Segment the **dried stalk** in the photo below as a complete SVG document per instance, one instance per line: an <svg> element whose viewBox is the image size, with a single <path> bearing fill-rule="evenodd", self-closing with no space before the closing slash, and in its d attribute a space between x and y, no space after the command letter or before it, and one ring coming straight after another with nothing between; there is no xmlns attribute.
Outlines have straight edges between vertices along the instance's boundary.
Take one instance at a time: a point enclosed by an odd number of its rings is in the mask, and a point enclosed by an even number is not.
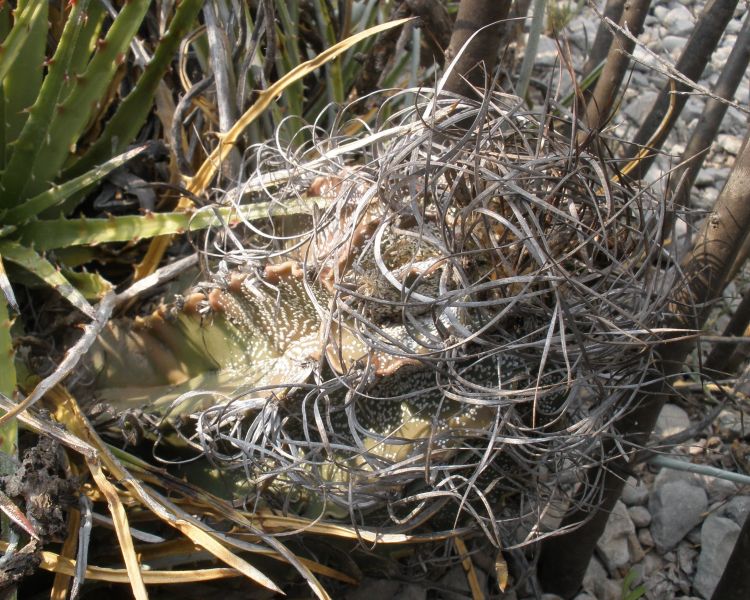
<svg viewBox="0 0 750 600"><path fill-rule="evenodd" d="M662 89L656 99L653 107L635 135L628 149L629 157L635 156L645 144L653 151L640 160L632 175L638 179L642 178L648 170L656 156L656 151L660 148L675 124L688 98L685 93L689 88L684 84L678 82L674 91L671 83L667 82ZM733 16L738 0L711 0L706 5L675 67L677 71L692 80L698 80L715 49L727 25ZM669 119L663 122L669 110ZM676 93L677 97L672 100L671 96Z"/></svg>
<svg viewBox="0 0 750 600"><path fill-rule="evenodd" d="M630 63L630 55L635 47L635 41L624 35L621 31L617 31L609 52L605 66L598 80L591 97L587 104L584 122L590 130L600 130L606 124L612 113L617 95ZM626 3L619 21L620 26L631 32L636 36L640 34L650 5L650 0L633 0Z"/></svg>
<svg viewBox="0 0 750 600"><path fill-rule="evenodd" d="M447 63L451 61L461 52L461 56L447 79L445 89L462 96L476 98L475 87L482 91L486 86L487 79L491 77L497 61L501 36L501 21L507 18L511 5L511 0L461 0L449 46L446 52ZM488 26L494 23L498 25Z"/></svg>

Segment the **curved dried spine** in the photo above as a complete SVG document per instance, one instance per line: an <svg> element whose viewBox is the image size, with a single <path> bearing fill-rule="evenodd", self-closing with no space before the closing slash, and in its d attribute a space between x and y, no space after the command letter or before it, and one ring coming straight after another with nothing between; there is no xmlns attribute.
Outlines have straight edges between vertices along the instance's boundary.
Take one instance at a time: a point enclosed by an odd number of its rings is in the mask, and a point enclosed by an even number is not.
<svg viewBox="0 0 750 600"><path fill-rule="evenodd" d="M244 468L263 503L291 502L297 511L376 523L416 524L447 502L466 513L497 543L522 543L547 533L535 527L525 540L512 534L520 523L531 521L554 499L566 498L586 467L609 458L600 454L600 437L617 435L612 425L648 377L652 344L660 339L659 316L670 298L669 259L658 243L665 207L647 192L617 180L607 164L558 133L571 125L564 117L526 112L516 97L492 92L483 103L418 93L417 107L385 119L377 130L357 139L310 129L310 144L294 152L270 146L258 147L252 157L260 172L252 180L257 200L299 206L310 196L328 198L305 216L249 223L245 237L235 231L217 232L214 249L231 239L234 246L202 295L187 295L179 321L211 323L199 335L223 339L210 353L239 377L217 391L218 404L198 410L192 400L211 397L211 388L193 391L169 406L174 414L191 414L191 427L180 430L185 439L215 460ZM259 375L270 356L273 367Z"/></svg>

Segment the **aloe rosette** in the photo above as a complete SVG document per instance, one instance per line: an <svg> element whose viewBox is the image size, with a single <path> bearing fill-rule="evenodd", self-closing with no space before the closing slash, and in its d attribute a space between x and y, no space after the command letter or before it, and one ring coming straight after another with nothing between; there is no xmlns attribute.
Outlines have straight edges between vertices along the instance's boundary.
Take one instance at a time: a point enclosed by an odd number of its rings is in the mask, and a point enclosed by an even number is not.
<svg viewBox="0 0 750 600"><path fill-rule="evenodd" d="M128 2L108 21L103 6L99 3L82 0L71 2L57 18L63 27L46 60L50 35L48 2L19 2L11 18L9 2L0 10L0 20L7 26L0 65L5 123L0 174L0 257L22 268L61 292L71 303L90 317L93 312L88 300L97 298L96 290L75 286L92 279L74 276L71 282L42 254L50 248L48 234L63 228L89 230L86 238L67 237L57 248L104 242L115 237L130 240L149 236L145 218L127 228L121 222L104 219L87 221L68 217L86 190L144 149L128 149L150 111L156 86L172 62L180 42L192 27L203 2L186 0L177 4L168 29L131 91L117 107L95 143L81 150L77 146L93 120L111 101L110 89L150 6L149 0L135 0ZM103 290L108 285L99 277ZM9 285L2 288L12 295Z"/></svg>

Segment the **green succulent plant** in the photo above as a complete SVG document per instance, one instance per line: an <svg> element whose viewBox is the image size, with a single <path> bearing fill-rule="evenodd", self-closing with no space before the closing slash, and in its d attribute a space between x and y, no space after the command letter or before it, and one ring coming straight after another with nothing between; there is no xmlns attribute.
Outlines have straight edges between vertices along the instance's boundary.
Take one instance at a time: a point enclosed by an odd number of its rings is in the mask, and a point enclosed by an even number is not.
<svg viewBox="0 0 750 600"><path fill-rule="evenodd" d="M0 392L12 397L16 382L11 315L20 311L5 265L13 265L12 276L51 287L89 318L95 314L90 302L113 287L103 276L78 270L46 255L47 250L97 244L113 239L127 240L152 235L154 222L145 215L87 220L70 216L89 188L146 148L142 145L129 149L151 109L152 99L182 40L192 27L203 0L184 0L175 6L167 32L155 46L151 59L143 68L131 92L120 103L114 91L122 65L152 3L148 0L133 0L123 3L118 13L109 16L102 1L78 0L63 3L34 0L0 3L0 225ZM11 457L17 453L17 425L13 419L0 430L3 473L13 469ZM111 112L106 125L99 130L98 123Z"/></svg>

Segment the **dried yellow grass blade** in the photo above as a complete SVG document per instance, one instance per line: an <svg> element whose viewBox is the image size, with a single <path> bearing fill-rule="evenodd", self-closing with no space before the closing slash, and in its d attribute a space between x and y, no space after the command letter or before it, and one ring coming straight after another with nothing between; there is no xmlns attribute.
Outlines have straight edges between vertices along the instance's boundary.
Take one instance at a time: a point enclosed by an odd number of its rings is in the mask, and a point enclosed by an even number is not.
<svg viewBox="0 0 750 600"><path fill-rule="evenodd" d="M235 569L250 579L267 588L278 593L284 593L276 585L273 581L256 568L233 553L210 535L194 525L181 519L175 519L171 524L195 543L205 549L221 561Z"/></svg>
<svg viewBox="0 0 750 600"><path fill-rule="evenodd" d="M201 194L207 189L221 164L226 158L239 137L250 124L289 86L343 53L358 43L372 36L392 28L400 26L412 19L407 18L392 21L374 26L347 38L325 50L312 59L301 64L291 70L261 93L256 101L220 139L220 143L207 159L203 163L194 177L188 182L187 189L194 194Z"/></svg>
<svg viewBox="0 0 750 600"><path fill-rule="evenodd" d="M337 524L319 522L304 518L279 515L266 511L261 511L252 515L253 520L258 522L263 530L301 531L333 537L355 540L361 540L369 543L390 544L426 543L450 538L455 535L449 532L443 533L413 536L406 534L390 534L360 528L356 529Z"/></svg>
<svg viewBox="0 0 750 600"><path fill-rule="evenodd" d="M125 509L114 486L109 482L102 471L100 463L87 458L87 464L96 484L104 495L107 501L123 556L127 572L130 578L130 583L134 596L138 600L147 600L148 596L142 576L139 562L136 555Z"/></svg>
<svg viewBox="0 0 750 600"><path fill-rule="evenodd" d="M186 186L187 190L194 195L200 195L207 189L221 164L226 158L239 137L250 124L289 86L343 53L358 43L374 35L408 22L411 18L391 21L372 27L349 37L325 50L312 59L301 64L291 70L261 93L256 101L220 139L219 144L201 166L195 176L189 179ZM154 271L172 240L171 235L153 239L143 261L136 267L134 277L137 281ZM185 196L180 199L177 208L184 210L192 206L192 201Z"/></svg>
<svg viewBox="0 0 750 600"><path fill-rule="evenodd" d="M183 538L158 544L153 544L139 548L139 555L144 563L158 559L191 555L202 550L203 548ZM314 573L352 585L357 585L359 580L347 574L307 558L297 557L299 561L305 565ZM259 548L255 553L286 563L286 559L274 550ZM257 536L239 534L236 536L243 539L250 538L257 539Z"/></svg>
<svg viewBox="0 0 750 600"><path fill-rule="evenodd" d="M80 524L80 512L74 508L68 510L68 520L67 524L68 534L61 549L61 557L72 561L76 551L78 540L78 532ZM50 596L50 600L65 600L68 596L68 591L71 575L59 572L56 572Z"/></svg>
<svg viewBox="0 0 750 600"><path fill-rule="evenodd" d="M453 541L457 552L461 560L472 594L473 600L485 600L485 595L483 592L478 579L477 574L467 548L462 538L457 536Z"/></svg>
<svg viewBox="0 0 750 600"><path fill-rule="evenodd" d="M236 570L229 568L211 568L205 569L168 571L152 570L144 570L140 573L145 583L149 585L157 585L199 582L242 576ZM73 577L76 567L76 561L48 551L42 551L40 566L44 570ZM126 569L120 569L92 566L87 566L85 574L86 579L116 583L130 583L129 575ZM5 551L8 547L8 542L0 541L0 550Z"/></svg>
<svg viewBox="0 0 750 600"><path fill-rule="evenodd" d="M508 585L508 567L503 555L501 551L499 551L496 558L495 563L496 576L499 588L501 592L505 591Z"/></svg>
<svg viewBox="0 0 750 600"><path fill-rule="evenodd" d="M127 471L112 454L90 424L75 400L64 387L58 385L47 393L47 397L56 403L55 418L72 432L97 450L99 459L109 471L116 481L120 483L142 504L166 523L177 529L198 545L203 547L217 558L259 584L273 591L281 593L280 589L260 571L236 555L197 526L175 516L171 510L163 505L157 497L148 493ZM105 478L105 484L110 486L115 495L118 494ZM100 490L107 496L107 490L99 486ZM91 465L95 463L87 457L87 462ZM118 497L117 501L122 505Z"/></svg>

